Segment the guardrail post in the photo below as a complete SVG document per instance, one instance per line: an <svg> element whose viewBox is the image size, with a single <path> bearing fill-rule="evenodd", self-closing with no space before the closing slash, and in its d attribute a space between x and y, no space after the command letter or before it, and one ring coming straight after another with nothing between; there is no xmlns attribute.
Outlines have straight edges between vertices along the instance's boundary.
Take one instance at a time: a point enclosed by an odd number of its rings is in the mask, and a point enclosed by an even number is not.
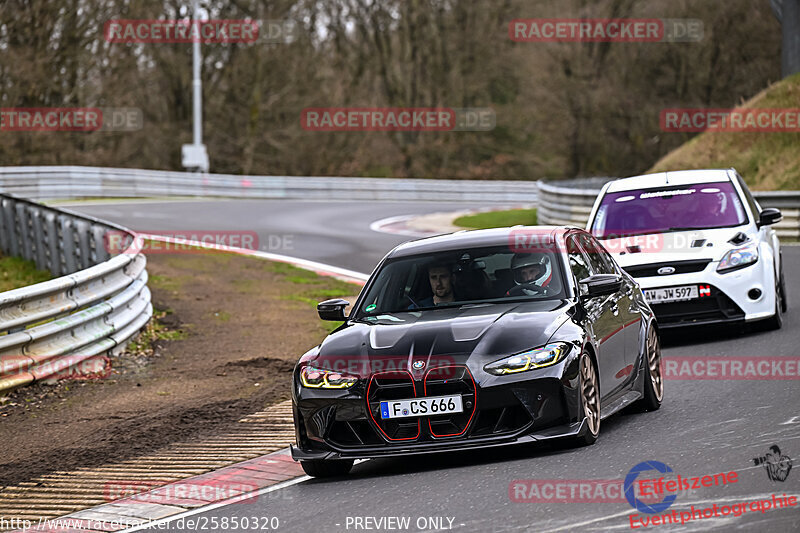
<svg viewBox="0 0 800 533"><path fill-rule="evenodd" d="M10 254L10 239L11 233L7 221L7 203L6 198L0 197L0 252L6 254Z"/></svg>
<svg viewBox="0 0 800 533"><path fill-rule="evenodd" d="M44 238L46 243L46 263L45 268L49 270L54 276L60 275L62 271L58 244L59 238L59 234L56 223L56 213L48 211L44 214L43 227Z"/></svg>
<svg viewBox="0 0 800 533"><path fill-rule="evenodd" d="M20 255L25 259L30 260L34 258L31 249L32 239L29 238L30 234L29 213L26 205L18 201L15 206L15 211L17 227L17 238L19 243Z"/></svg>
<svg viewBox="0 0 800 533"><path fill-rule="evenodd" d="M61 255L63 262L59 268L59 274L64 274L79 270L78 263L76 256L75 245L76 238L74 224L71 218L66 215L59 215L58 220L61 231Z"/></svg>

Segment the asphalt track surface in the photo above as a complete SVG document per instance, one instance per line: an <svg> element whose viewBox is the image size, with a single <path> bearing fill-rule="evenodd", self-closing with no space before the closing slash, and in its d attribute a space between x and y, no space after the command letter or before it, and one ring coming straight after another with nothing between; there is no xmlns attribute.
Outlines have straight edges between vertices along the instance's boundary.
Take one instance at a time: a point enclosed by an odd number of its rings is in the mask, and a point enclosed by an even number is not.
<svg viewBox="0 0 800 533"><path fill-rule="evenodd" d="M130 203L66 204L58 205L103 219L117 222L142 233L160 233L172 231L197 232L226 231L257 232L259 250L317 261L360 272L370 273L384 255L393 247L412 237L371 231L368 225L377 220L400 215L430 213L480 207L476 204L448 203L375 202L371 203L272 200L206 200L200 201L138 201Z"/></svg>
<svg viewBox="0 0 800 533"><path fill-rule="evenodd" d="M234 504L197 512L181 522L170 522L167 531L189 531L188 518L195 519L194 529L232 530L232 518L249 517L251 531L256 517L261 531L271 516L279 520L277 531L564 531L630 531L633 509L626 501L581 503L512 501L514 480L620 480L638 463L652 459L666 464L684 478L737 471L736 483L681 492L668 512L748 502L744 515L701 519L678 525L640 527L638 531L800 531L800 507L750 511L750 502L782 495L800 496L800 380L667 380L663 407L655 413L620 413L603 421L597 444L579 449L564 443L524 445L455 453L367 461L357 464L349 476L330 480L307 479L259 496L255 502ZM234 229L258 231L259 235L294 234L294 250L270 250L368 273L387 250L408 237L371 232L369 223L387 216L447 210L451 205L382 203L370 204L276 201L205 201L81 206L73 209L128 225L136 230L175 229ZM800 247L786 247L784 256L790 307L781 330L769 332L753 327L689 329L663 335L664 357L717 357L800 356ZM763 466L754 465L753 458L765 455L775 443L796 464L784 482L770 480ZM385 521L391 517L408 518L409 523Z"/></svg>

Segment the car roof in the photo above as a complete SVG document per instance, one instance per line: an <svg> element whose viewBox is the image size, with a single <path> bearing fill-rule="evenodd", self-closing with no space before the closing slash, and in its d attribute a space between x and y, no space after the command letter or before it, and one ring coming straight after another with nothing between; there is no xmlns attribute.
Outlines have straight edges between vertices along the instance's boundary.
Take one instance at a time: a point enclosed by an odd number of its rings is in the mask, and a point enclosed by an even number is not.
<svg viewBox="0 0 800 533"><path fill-rule="evenodd" d="M676 185L685 185L731 181L730 169L705 169L701 170L689 170L664 172L637 176L615 180L609 183L606 192L610 193L641 189L653 188Z"/></svg>
<svg viewBox="0 0 800 533"><path fill-rule="evenodd" d="M404 243L398 246L388 254L388 258L404 257L421 254L450 251L473 247L486 247L508 245L516 235L530 232L536 235L546 235L553 243L558 236L570 231L576 230L584 232L582 228L567 226L520 226L479 230L462 231L431 237L422 238Z"/></svg>

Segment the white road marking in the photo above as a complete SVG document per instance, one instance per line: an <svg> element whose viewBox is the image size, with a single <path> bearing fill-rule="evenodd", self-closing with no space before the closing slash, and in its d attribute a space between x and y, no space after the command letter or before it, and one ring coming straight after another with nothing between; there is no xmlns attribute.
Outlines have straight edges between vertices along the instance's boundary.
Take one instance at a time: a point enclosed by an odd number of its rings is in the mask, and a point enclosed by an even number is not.
<svg viewBox="0 0 800 533"><path fill-rule="evenodd" d="M135 527L123 530L121 531L131 532L154 528L158 528L159 524L169 523L169 522L236 503L240 503L245 500L298 484L311 479L311 476L302 476L260 489L260 490L240 495L202 507L196 508L161 519L152 521Z"/></svg>
<svg viewBox="0 0 800 533"><path fill-rule="evenodd" d="M369 278L369 274L354 271L319 262L294 257L255 250L229 246L222 246L211 243L207 243L189 240L179 239L156 234L136 233L146 239L183 245L247 255L275 261L287 263L314 271L318 273L328 273L339 277L350 278L350 281L364 282Z"/></svg>
<svg viewBox="0 0 800 533"><path fill-rule="evenodd" d="M397 216L389 217L372 222L369 227L370 230L375 232L382 233L395 234L418 237L426 236L430 233L416 231L408 229L384 229L388 226L416 218L419 215L401 215Z"/></svg>
<svg viewBox="0 0 800 533"><path fill-rule="evenodd" d="M158 528L159 524L169 523L169 522L226 506L243 502L259 496L286 488L314 478L308 475L304 475L269 486L252 492L240 494L231 498L193 509L160 519L156 520L127 529L120 531L131 532L147 529ZM356 465L368 461L368 459L359 459L353 462ZM275 453L280 453L289 449L285 449Z"/></svg>

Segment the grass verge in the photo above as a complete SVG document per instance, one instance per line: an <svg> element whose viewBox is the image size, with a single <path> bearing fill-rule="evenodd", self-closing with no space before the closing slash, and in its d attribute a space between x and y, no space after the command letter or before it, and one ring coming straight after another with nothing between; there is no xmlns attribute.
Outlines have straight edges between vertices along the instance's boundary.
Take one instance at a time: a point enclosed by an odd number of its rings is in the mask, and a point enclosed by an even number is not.
<svg viewBox="0 0 800 533"><path fill-rule="evenodd" d="M46 281L52 278L49 271L36 269L35 262L15 257L8 257L0 255L0 292L6 291Z"/></svg>
<svg viewBox="0 0 800 533"><path fill-rule="evenodd" d="M537 225L537 209L514 209L502 211L492 211L463 216L456 218L453 222L454 225L471 229L485 229L503 227L508 227L518 225Z"/></svg>
<svg viewBox="0 0 800 533"><path fill-rule="evenodd" d="M345 298L354 304L358 290L357 286L331 277L320 276L310 271L302 269L286 263L270 262L265 264L265 269L281 276L282 280L294 285L292 294L284 295L282 299L303 302L316 309L317 304L321 301L334 298ZM340 326L342 322L321 321L320 326L328 334Z"/></svg>

